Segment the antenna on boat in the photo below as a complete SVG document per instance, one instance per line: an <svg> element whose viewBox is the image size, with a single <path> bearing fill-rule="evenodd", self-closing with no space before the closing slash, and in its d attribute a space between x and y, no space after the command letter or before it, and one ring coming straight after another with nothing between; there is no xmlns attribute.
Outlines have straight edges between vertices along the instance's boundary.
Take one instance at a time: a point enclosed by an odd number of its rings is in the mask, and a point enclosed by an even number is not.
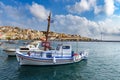
<svg viewBox="0 0 120 80"><path fill-rule="evenodd" d="M76 43L76 52L78 53L79 52L78 49L78 44L79 38L77 36Z"/></svg>
<svg viewBox="0 0 120 80"><path fill-rule="evenodd" d="M101 33L101 42L102 40L102 31Z"/></svg>
<svg viewBox="0 0 120 80"><path fill-rule="evenodd" d="M45 37L46 37L44 50L46 51L47 47L46 45L48 42L48 36L50 27L51 17L51 13L50 11L47 21L48 19L47 31Z"/></svg>

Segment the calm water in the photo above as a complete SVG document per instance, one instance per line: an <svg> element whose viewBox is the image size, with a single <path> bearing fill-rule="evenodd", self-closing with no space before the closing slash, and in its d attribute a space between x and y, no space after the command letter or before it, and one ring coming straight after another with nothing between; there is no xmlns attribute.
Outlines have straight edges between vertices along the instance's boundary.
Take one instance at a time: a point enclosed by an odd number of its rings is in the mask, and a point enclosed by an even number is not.
<svg viewBox="0 0 120 80"><path fill-rule="evenodd" d="M7 45L0 46L0 80L120 80L120 47L120 43L114 42L80 42L78 43L74 42L70 42L69 43L74 45L72 46L79 46L79 49L84 50L90 51L89 52L89 56L87 61L82 61L78 63L74 64L67 65L55 66L20 66L16 60L16 58L14 57L9 57L1 50ZM14 45L15 47L17 46L15 45ZM74 48L75 50L75 47Z"/></svg>

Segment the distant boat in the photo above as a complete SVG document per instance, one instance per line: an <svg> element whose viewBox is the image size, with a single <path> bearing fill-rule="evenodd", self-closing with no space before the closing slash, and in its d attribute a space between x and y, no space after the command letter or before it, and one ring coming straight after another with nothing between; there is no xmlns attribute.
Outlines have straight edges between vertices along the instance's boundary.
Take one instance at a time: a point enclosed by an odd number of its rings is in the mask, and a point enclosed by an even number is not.
<svg viewBox="0 0 120 80"><path fill-rule="evenodd" d="M29 44L25 46L21 46L19 49L19 51L23 52L34 51L43 51L39 48L41 45L41 41L34 41ZM16 54L15 55L16 49L17 48L6 48L2 50L5 51L8 56L15 56Z"/></svg>
<svg viewBox="0 0 120 80"><path fill-rule="evenodd" d="M17 44L18 42L18 40L7 40L3 42L11 44Z"/></svg>
<svg viewBox="0 0 120 80"><path fill-rule="evenodd" d="M51 50L51 47L49 42L48 41L48 37L50 24L51 18L51 12L50 15L48 17L48 25L46 34L46 38L44 42L42 42L42 46L44 46L44 51L40 51L36 52L37 51L32 51L25 53L23 53L18 50L16 50L16 54L17 60L18 61L20 65L57 65L66 64L75 63L81 61L83 59L87 59L88 55L88 53L84 51L79 52L77 53L72 50L72 46L69 44L58 44L55 50Z"/></svg>

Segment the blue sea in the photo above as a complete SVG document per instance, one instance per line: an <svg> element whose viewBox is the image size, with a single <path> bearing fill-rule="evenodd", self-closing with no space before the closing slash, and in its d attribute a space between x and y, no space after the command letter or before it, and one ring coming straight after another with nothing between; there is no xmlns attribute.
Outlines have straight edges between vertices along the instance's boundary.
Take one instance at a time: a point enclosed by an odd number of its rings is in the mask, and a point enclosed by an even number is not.
<svg viewBox="0 0 120 80"><path fill-rule="evenodd" d="M20 42L16 45L17 44L4 44L0 46L0 80L120 80L120 46L120 42L61 42L64 43L68 43L73 45L73 49L76 51L85 50L89 52L89 55L87 60L84 60L78 63L66 65L54 66L20 66L17 61L16 58L17 57L8 57L6 53L2 50L7 46L8 47L17 47L21 45L23 41L18 41Z"/></svg>

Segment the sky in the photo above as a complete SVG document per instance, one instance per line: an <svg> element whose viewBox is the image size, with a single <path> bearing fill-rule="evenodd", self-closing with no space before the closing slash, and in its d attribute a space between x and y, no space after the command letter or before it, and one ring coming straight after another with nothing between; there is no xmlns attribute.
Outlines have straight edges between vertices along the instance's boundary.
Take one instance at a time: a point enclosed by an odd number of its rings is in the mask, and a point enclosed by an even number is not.
<svg viewBox="0 0 120 80"><path fill-rule="evenodd" d="M56 32L70 34L75 34L80 35L85 37L89 37L95 39L101 39L101 33L102 35L102 39L105 40L120 40L120 0L0 0L0 26L13 26L28 29L38 30L42 31L47 29L47 19L50 12L52 13L51 19L53 20L53 23L51 23L50 30Z"/></svg>

